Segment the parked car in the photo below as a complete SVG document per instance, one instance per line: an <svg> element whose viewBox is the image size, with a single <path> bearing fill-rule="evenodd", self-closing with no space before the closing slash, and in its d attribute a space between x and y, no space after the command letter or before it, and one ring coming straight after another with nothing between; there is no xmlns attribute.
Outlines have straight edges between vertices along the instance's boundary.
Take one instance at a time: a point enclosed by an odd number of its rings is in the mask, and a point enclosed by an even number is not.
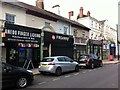
<svg viewBox="0 0 120 90"><path fill-rule="evenodd" d="M102 60L100 60L98 56L95 54L86 54L88 55L84 55L80 56L80 58L78 62L80 67L84 67L82 66L87 67L92 68L92 69L97 66L101 66L102 68L103 65Z"/></svg>
<svg viewBox="0 0 120 90"><path fill-rule="evenodd" d="M32 80L33 82L34 76L33 74L32 71L28 70L18 67L5 63L2 63L2 88L4 89L5 88L12 87L23 88L30 84L31 84Z"/></svg>
<svg viewBox="0 0 120 90"><path fill-rule="evenodd" d="M73 70L77 72L79 71L79 64L77 62L66 56L55 56L53 57L45 57L40 63L39 67L37 68L39 68L39 72L43 73L46 72L53 73L59 76L64 72L73 71Z"/></svg>

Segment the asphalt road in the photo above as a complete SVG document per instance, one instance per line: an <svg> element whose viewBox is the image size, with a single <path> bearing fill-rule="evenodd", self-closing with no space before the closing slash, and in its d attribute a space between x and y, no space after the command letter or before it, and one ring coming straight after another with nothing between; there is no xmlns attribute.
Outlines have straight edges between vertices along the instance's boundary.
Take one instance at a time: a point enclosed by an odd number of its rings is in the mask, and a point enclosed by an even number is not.
<svg viewBox="0 0 120 90"><path fill-rule="evenodd" d="M51 75L51 74L42 75L40 74L41 75L36 75L33 84L27 87L28 89L31 88L118 88L118 66L120 69L120 64L110 64L108 65L104 65L103 67L99 67L94 69L80 69L80 71L78 72L72 72L66 73L60 76Z"/></svg>

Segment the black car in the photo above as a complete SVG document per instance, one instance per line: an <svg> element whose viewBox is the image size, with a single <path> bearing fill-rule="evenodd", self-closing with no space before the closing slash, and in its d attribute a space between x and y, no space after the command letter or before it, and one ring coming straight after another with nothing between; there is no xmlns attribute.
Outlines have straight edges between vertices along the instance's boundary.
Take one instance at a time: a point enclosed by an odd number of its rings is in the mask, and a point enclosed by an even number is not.
<svg viewBox="0 0 120 90"><path fill-rule="evenodd" d="M5 63L2 63L2 89L6 88L11 87L23 88L30 84L31 84L32 80L33 82L34 76L33 74L32 71L28 70L18 67Z"/></svg>
<svg viewBox="0 0 120 90"><path fill-rule="evenodd" d="M102 67L103 65L102 60L100 60L98 56L95 54L86 54L88 55L84 55L80 56L80 58L78 62L80 67L88 67L93 69L93 68L98 66Z"/></svg>

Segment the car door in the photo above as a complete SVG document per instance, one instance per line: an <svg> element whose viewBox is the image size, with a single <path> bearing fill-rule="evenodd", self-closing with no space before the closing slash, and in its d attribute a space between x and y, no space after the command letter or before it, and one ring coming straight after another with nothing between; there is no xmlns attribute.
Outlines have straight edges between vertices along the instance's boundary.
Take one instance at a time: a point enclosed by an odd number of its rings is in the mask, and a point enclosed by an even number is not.
<svg viewBox="0 0 120 90"><path fill-rule="evenodd" d="M67 70L67 64L64 57L61 57L57 58L59 62L59 66L62 68L62 72L66 72Z"/></svg>
<svg viewBox="0 0 120 90"><path fill-rule="evenodd" d="M15 83L15 76L14 78L15 75L13 71L13 68L12 67L7 65L8 64L2 64L2 85L4 89L4 87L13 86Z"/></svg>
<svg viewBox="0 0 120 90"><path fill-rule="evenodd" d="M67 64L67 71L70 71L75 69L75 65L73 60L68 57L65 57L65 60Z"/></svg>

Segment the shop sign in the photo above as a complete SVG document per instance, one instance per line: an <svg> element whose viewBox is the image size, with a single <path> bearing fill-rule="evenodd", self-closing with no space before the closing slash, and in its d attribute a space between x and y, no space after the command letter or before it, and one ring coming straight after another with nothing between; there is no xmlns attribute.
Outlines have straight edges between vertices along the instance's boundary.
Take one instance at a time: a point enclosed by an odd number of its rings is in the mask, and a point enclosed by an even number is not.
<svg viewBox="0 0 120 90"><path fill-rule="evenodd" d="M18 47L39 47L39 44L27 43L18 43Z"/></svg>
<svg viewBox="0 0 120 90"><path fill-rule="evenodd" d="M58 35L54 36L56 35L52 35L52 40L56 40L54 39L58 40L69 41L69 37L62 36Z"/></svg>
<svg viewBox="0 0 120 90"><path fill-rule="evenodd" d="M16 41L27 42L38 43L41 41L39 40L41 37L42 36L38 33L31 32L18 30L9 29L5 29L5 31L6 37L8 41Z"/></svg>

